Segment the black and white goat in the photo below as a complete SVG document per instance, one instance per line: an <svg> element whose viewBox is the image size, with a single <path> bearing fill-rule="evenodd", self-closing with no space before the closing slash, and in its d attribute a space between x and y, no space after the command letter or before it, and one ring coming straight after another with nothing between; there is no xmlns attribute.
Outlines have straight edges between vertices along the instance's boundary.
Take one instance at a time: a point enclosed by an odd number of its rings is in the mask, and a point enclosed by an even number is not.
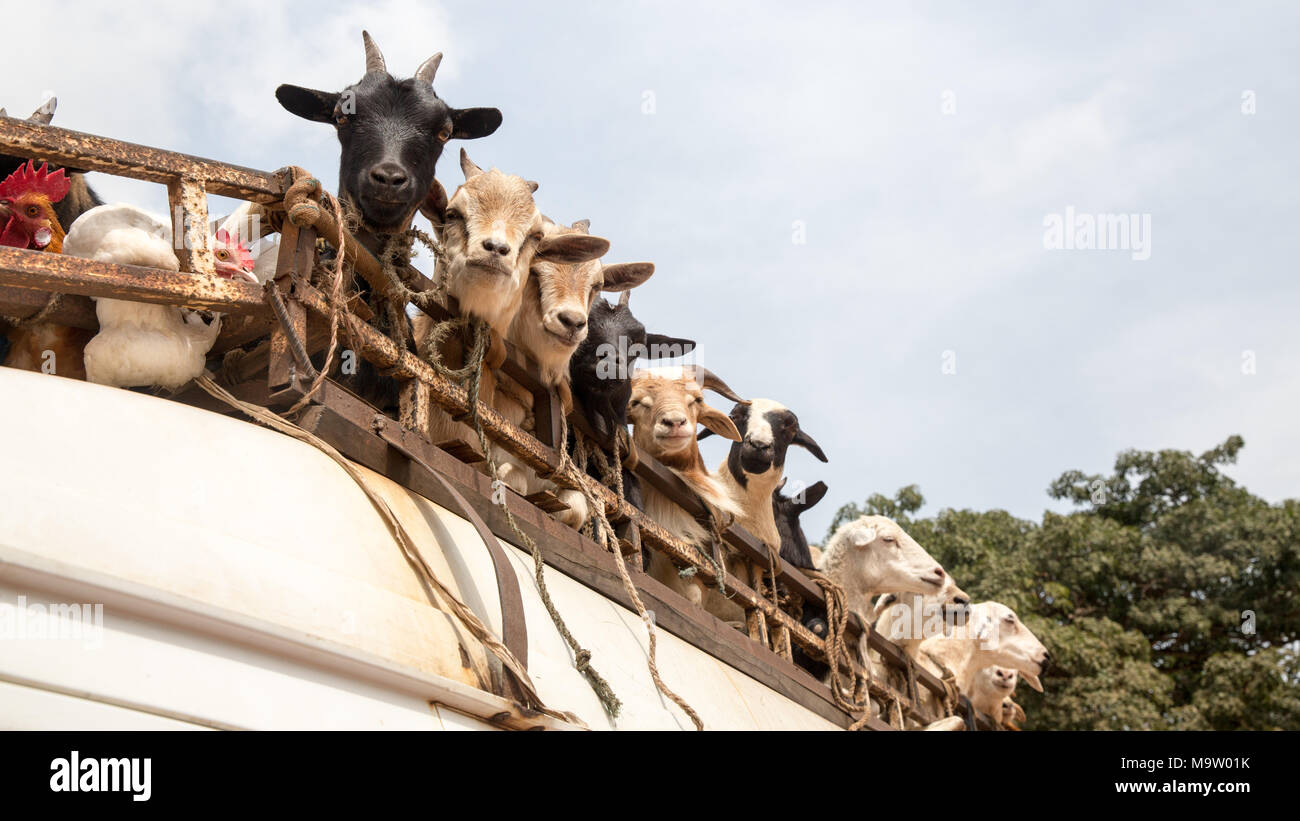
<svg viewBox="0 0 1300 821"><path fill-rule="evenodd" d="M716 469L719 481L741 510L736 522L773 549L779 549L781 541L774 514L772 496L782 481L787 450L791 444L805 448L823 463L829 461L820 447L801 427L797 417L788 407L769 399L756 399L736 404L729 415L741 434L741 439L731 445L726 461Z"/></svg>

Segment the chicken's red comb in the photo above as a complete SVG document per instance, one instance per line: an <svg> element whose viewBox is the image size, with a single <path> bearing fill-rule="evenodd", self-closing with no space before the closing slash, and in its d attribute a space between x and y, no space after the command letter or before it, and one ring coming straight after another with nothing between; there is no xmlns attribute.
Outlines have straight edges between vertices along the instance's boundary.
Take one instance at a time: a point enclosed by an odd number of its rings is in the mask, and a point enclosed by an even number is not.
<svg viewBox="0 0 1300 821"><path fill-rule="evenodd" d="M255 262L250 250L237 236L232 235L224 229L219 229L215 235L215 239L226 247L237 260L240 267L247 271L253 270Z"/></svg>
<svg viewBox="0 0 1300 821"><path fill-rule="evenodd" d="M0 184L0 196L12 199L29 192L41 193L52 203L62 200L70 190L70 180L62 168L50 173L47 163L43 163L40 168L36 169L32 160L28 160L25 164L21 165Z"/></svg>

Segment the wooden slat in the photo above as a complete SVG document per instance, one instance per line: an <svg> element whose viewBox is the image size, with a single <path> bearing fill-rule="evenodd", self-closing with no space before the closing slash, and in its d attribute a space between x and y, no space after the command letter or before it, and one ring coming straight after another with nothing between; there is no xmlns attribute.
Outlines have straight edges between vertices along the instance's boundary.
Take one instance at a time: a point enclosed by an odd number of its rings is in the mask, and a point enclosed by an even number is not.
<svg viewBox="0 0 1300 821"><path fill-rule="evenodd" d="M202 181L186 177L168 182L169 205L171 209L173 246L183 272L215 276L215 264L208 226L208 213L205 187Z"/></svg>
<svg viewBox="0 0 1300 821"><path fill-rule="evenodd" d="M216 310L227 314L250 314L270 317L269 308L263 303L260 286L250 283L129 265L120 265L61 255L0 247L0 275L6 285L96 297L107 297L156 304L173 304L196 309Z"/></svg>
<svg viewBox="0 0 1300 821"><path fill-rule="evenodd" d="M46 125L39 125L15 118L0 118L0 153L43 160L84 171L97 171L165 184L184 178L204 181L209 193L259 202L280 200L284 191L283 179L274 174L183 154Z"/></svg>

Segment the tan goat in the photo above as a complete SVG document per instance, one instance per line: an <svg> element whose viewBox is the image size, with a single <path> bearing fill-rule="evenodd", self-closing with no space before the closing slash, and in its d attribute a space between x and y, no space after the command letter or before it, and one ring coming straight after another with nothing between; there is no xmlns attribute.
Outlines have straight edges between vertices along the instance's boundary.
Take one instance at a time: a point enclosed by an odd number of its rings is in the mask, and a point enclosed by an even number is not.
<svg viewBox="0 0 1300 821"><path fill-rule="evenodd" d="M573 407L569 370L570 359L587 336L587 318L593 300L600 291L627 291L645 282L655 271L652 263L625 263L606 265L597 260L569 264L541 259L534 260L524 288L521 306L508 332L508 340L538 363L543 383L558 393L564 413L568 413ZM495 448L500 478L517 491L525 495L555 488L504 450ZM493 405L515 424L523 426L532 408L532 396L517 386L502 384ZM557 496L569 507L556 517L572 527L580 527L589 514L582 493L566 489L557 491ZM544 238L560 235L586 235L590 222L583 220L568 228L547 220Z"/></svg>
<svg viewBox="0 0 1300 821"><path fill-rule="evenodd" d="M638 451L652 456L682 479L718 517L729 518L739 514L739 509L717 478L704 464L696 439L698 424L732 441L740 441L740 433L729 416L703 402L703 390L711 389L735 401L742 401L720 379L702 367L687 367L664 371L641 370L634 375L627 414L633 425L633 438ZM646 484L643 489L645 512L668 531L711 555L711 535L703 525L651 485ZM694 576L682 577L671 561L656 551L652 551L649 571L652 576L690 601L707 609L725 620L733 620L740 609L712 591L706 606L706 586Z"/></svg>
<svg viewBox="0 0 1300 821"><path fill-rule="evenodd" d="M448 200L442 186L436 182L420 210L430 219L447 256L446 264L439 267L438 279L449 295L457 298L461 313L486 321L491 329L492 343L485 365L481 396L488 403L495 402L495 369L505 361L504 337L520 308L531 265L543 262L574 264L596 260L608 250L609 241L585 234L545 234L545 222L532 197L538 185L494 168L485 172L470 160L462 148L461 163L466 180ZM466 425L454 422L446 413L435 407L430 414L429 436L435 443L460 438L477 445L476 438ZM452 336L443 341L438 353L445 365L455 368L463 365L466 340ZM434 322L420 311L413 320L413 334L419 349L425 352Z"/></svg>

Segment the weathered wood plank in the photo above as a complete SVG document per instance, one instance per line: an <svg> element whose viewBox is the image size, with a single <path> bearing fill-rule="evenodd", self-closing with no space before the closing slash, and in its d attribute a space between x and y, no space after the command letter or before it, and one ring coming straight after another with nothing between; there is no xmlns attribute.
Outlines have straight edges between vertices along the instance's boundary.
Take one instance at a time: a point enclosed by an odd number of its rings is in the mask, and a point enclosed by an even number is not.
<svg viewBox="0 0 1300 821"><path fill-rule="evenodd" d="M184 177L204 181L209 192L216 194L259 202L280 200L284 191L283 180L274 174L174 152L46 125L40 125L13 118L0 118L0 148L5 154L33 158L84 171L96 171L165 184Z"/></svg>
<svg viewBox="0 0 1300 821"><path fill-rule="evenodd" d="M174 304L189 308L212 310L230 314L249 314L270 317L270 311L263 301L260 287L254 284L189 273L181 273L137 266L113 264L61 255L36 252L0 246L0 275L6 285L94 297L107 297L156 304Z"/></svg>

